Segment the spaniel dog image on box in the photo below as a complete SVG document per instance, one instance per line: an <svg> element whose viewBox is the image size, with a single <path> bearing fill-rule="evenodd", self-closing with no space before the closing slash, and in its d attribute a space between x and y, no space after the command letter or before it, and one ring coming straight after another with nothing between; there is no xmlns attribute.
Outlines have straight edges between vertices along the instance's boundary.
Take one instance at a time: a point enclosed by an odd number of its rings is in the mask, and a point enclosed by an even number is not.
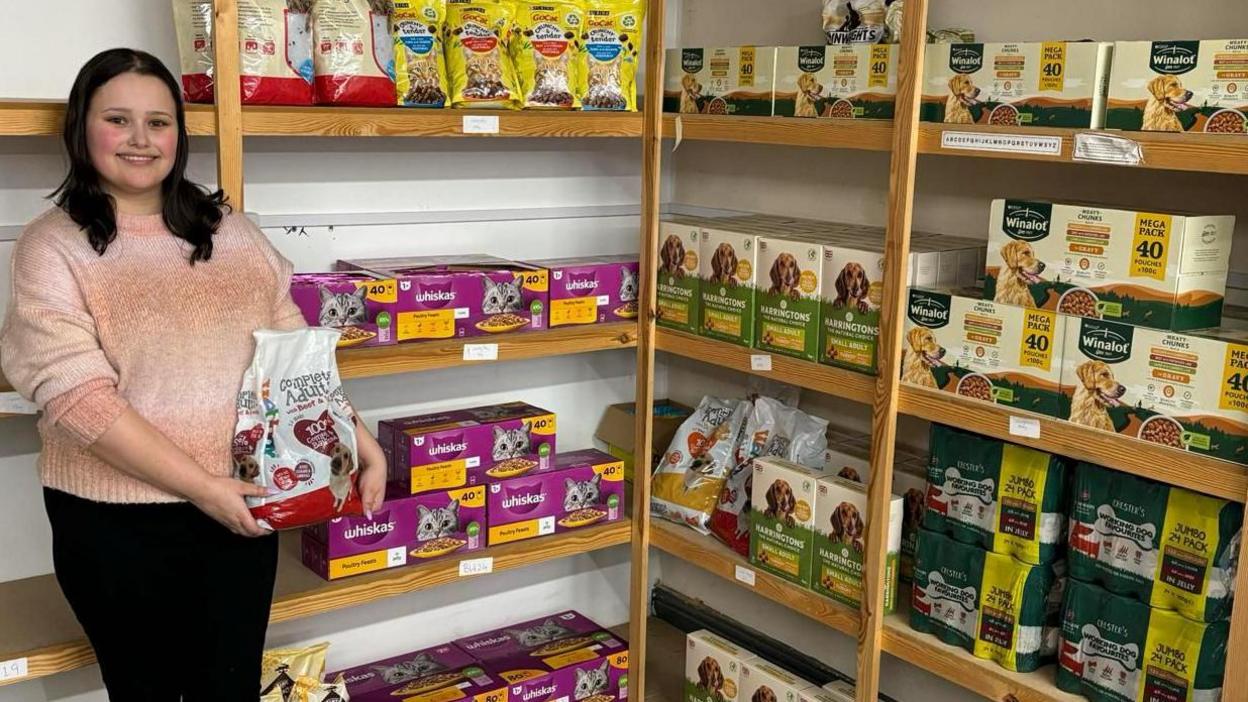
<svg viewBox="0 0 1248 702"><path fill-rule="evenodd" d="M737 283L736 276L738 265L738 259L734 247L725 241L717 247L711 259L712 269L711 282L730 287L735 287Z"/></svg>
<svg viewBox="0 0 1248 702"><path fill-rule="evenodd" d="M759 687L754 693L751 698L751 702L777 702L777 697L773 690L764 685Z"/></svg>
<svg viewBox="0 0 1248 702"><path fill-rule="evenodd" d="M782 253L775 260L770 270L770 278L772 285L768 290L769 294L795 299L800 299L800 291L799 287L801 272L796 259L792 254Z"/></svg>
<svg viewBox="0 0 1248 702"><path fill-rule="evenodd" d="M351 475L355 467L354 457L348 447L341 443L335 443L331 453L331 473L329 485L331 493L334 497L333 508L335 512L340 511L347 500L352 488Z"/></svg>
<svg viewBox="0 0 1248 702"><path fill-rule="evenodd" d="M818 116L818 101L823 99L824 86L818 82L817 78L814 74L804 73L797 81L798 90L795 99L795 117L813 118Z"/></svg>
<svg viewBox="0 0 1248 702"><path fill-rule="evenodd" d="M785 480L777 479L768 489L765 494L767 506L764 516L783 522L789 528L795 527L796 521L793 515L796 507L796 499L791 486Z"/></svg>
<svg viewBox="0 0 1248 702"><path fill-rule="evenodd" d="M1176 76L1164 75L1155 78L1149 82L1147 88L1150 95L1144 113L1142 129L1150 131L1160 131L1183 132L1183 127L1177 115L1189 107L1188 103L1193 97L1192 91L1185 89L1180 80Z"/></svg>
<svg viewBox="0 0 1248 702"><path fill-rule="evenodd" d="M859 313L866 314L872 308L869 299L870 283L865 269L861 264L854 262L849 262L842 269L835 280L836 297L833 303L834 307L841 308L848 306L856 308Z"/></svg>
<svg viewBox="0 0 1248 702"><path fill-rule="evenodd" d="M864 524L860 512L856 506L848 502L841 502L830 516L831 528L831 535L834 541L852 547L855 552L861 553L864 549L862 538L864 531Z"/></svg>
<svg viewBox="0 0 1248 702"><path fill-rule="evenodd" d="M848 466L843 466L836 476L859 483L863 483L860 473L855 469Z"/></svg>
<svg viewBox="0 0 1248 702"><path fill-rule="evenodd" d="M720 664L712 657L708 656L701 661L697 668L698 678L698 687L704 689L713 695L715 700L724 700L722 690L725 680Z"/></svg>
<svg viewBox="0 0 1248 702"><path fill-rule="evenodd" d="M672 275L678 278L683 278L685 270L684 265L686 255L682 240L680 236L673 234L666 238L660 250L660 271L665 274Z"/></svg>
<svg viewBox="0 0 1248 702"><path fill-rule="evenodd" d="M967 75L959 74L952 77L949 81L950 94L946 102L944 123L965 124L973 124L975 120L970 108L979 103L980 90Z"/></svg>
<svg viewBox="0 0 1248 702"><path fill-rule="evenodd" d="M1108 407L1120 405L1127 388L1116 380L1110 367L1102 361L1086 361L1078 366L1076 373L1078 381L1072 398L1070 420L1072 422L1112 432L1114 427L1108 412Z"/></svg>
<svg viewBox="0 0 1248 702"><path fill-rule="evenodd" d="M682 88L680 98L679 112L683 114L695 114L699 113L698 101L702 96L703 86L697 80L695 76L687 74L681 80Z"/></svg>
<svg viewBox="0 0 1248 702"><path fill-rule="evenodd" d="M938 387L933 374L933 369L944 365L942 360L947 350L939 345L931 331L922 327L912 328L906 335L907 348L903 349L902 380L908 383L933 388Z"/></svg>
<svg viewBox="0 0 1248 702"><path fill-rule="evenodd" d="M1026 307L1036 307L1029 285L1042 282L1041 275L1045 269L1045 264L1035 256L1034 250L1030 243L1022 241L1012 241L1002 246L1000 253L1004 264L998 271L994 301Z"/></svg>

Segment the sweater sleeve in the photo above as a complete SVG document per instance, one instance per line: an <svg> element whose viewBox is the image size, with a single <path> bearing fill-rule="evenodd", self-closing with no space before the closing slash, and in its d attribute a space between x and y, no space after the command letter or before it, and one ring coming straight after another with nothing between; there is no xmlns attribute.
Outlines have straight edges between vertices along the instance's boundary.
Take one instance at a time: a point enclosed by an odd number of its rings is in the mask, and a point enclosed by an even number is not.
<svg viewBox="0 0 1248 702"><path fill-rule="evenodd" d="M56 243L53 231L28 230L15 246L11 262L12 297L4 325L0 332L0 364L7 379L17 392L43 410L47 420L65 430L85 445L93 444L126 409L127 404L117 391L118 374L100 346L94 319L89 312L68 256Z"/></svg>
<svg viewBox="0 0 1248 702"><path fill-rule="evenodd" d="M275 289L271 328L280 331L290 331L303 328L308 326L302 312L294 302L290 295L291 277L293 273L293 264L275 249L267 237L251 220L240 214L230 215L252 240L275 274Z"/></svg>

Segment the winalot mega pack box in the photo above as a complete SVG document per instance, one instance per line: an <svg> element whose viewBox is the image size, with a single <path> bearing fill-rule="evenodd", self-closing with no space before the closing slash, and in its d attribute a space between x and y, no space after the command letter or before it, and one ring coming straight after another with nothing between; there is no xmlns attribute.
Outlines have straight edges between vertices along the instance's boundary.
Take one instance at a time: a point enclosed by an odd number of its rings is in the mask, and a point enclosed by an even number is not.
<svg viewBox="0 0 1248 702"><path fill-rule="evenodd" d="M770 573L805 586L810 587L814 553L816 502L818 498L817 484L822 472L775 457L764 457L755 460L751 494L750 526L751 530L750 555L753 564Z"/></svg>
<svg viewBox="0 0 1248 702"><path fill-rule="evenodd" d="M695 223L679 218L668 218L661 223L659 248L657 252L657 284L656 321L658 325L694 334L698 333L701 317L699 269L701 228Z"/></svg>
<svg viewBox="0 0 1248 702"><path fill-rule="evenodd" d="M561 699L602 702L627 700L628 643L575 611L567 611L456 640L454 644L480 661L488 671L510 683L510 700L556 700Z"/></svg>
<svg viewBox="0 0 1248 702"><path fill-rule="evenodd" d="M1029 564L1052 563L1060 554L1066 518L1065 510L1068 461L1060 456L932 423L930 439L931 452L927 478L928 488L923 527L951 536L956 540L1010 556Z"/></svg>
<svg viewBox="0 0 1248 702"><path fill-rule="evenodd" d="M489 483L487 499L489 543L495 545L560 533L620 519L624 513L624 469L622 460L593 449L560 453L550 471L530 473L519 477L495 479Z"/></svg>
<svg viewBox="0 0 1248 702"><path fill-rule="evenodd" d="M1066 332L1062 386L1068 397L1066 418L1071 422L1229 461L1248 464L1248 386L1243 379L1248 367L1248 344L1185 333L1156 330L1093 319L1071 320Z"/></svg>
<svg viewBox="0 0 1248 702"><path fill-rule="evenodd" d="M1065 317L1052 311L1017 306L938 291L910 288L903 341L901 378L903 382L1017 409L1060 417L1065 409L1061 384L1063 339L1068 323Z"/></svg>
<svg viewBox="0 0 1248 702"><path fill-rule="evenodd" d="M390 468L390 480L410 494L484 484L489 479L511 477L553 468L556 445L556 419L553 413L522 402L508 403L387 420L378 423L378 439Z"/></svg>
<svg viewBox="0 0 1248 702"><path fill-rule="evenodd" d="M309 325L338 328L342 333L337 348L390 345L396 342L394 330L397 296L396 282L392 279L358 272L327 272L323 273L297 273L291 276L290 295Z"/></svg>
<svg viewBox="0 0 1248 702"><path fill-rule="evenodd" d="M741 685L741 673L743 664L754 659L754 655L734 644L706 630L699 630L688 634L686 638L684 692L683 702L737 702Z"/></svg>
<svg viewBox="0 0 1248 702"><path fill-rule="evenodd" d="M362 516L338 518L304 529L302 535L302 553L304 565L329 580L407 565L411 563L453 554L460 555L486 547L486 489L483 484L470 487L411 495L396 489L391 490L381 508L374 513L372 519Z"/></svg>
<svg viewBox="0 0 1248 702"><path fill-rule="evenodd" d="M1107 129L1248 134L1248 39L1198 41L1120 41L1115 45L1106 122Z"/></svg>
<svg viewBox="0 0 1248 702"><path fill-rule="evenodd" d="M585 258L568 258L533 261L533 265L549 271L549 327L635 320L638 316L639 264L637 257L629 255Z"/></svg>
<svg viewBox="0 0 1248 702"><path fill-rule="evenodd" d="M821 302L826 282L823 273L823 244L810 235L805 237L764 237L759 241L758 264L755 270L756 306L756 346L759 350L796 357L813 362L818 360L821 326L820 322Z"/></svg>
<svg viewBox="0 0 1248 702"><path fill-rule="evenodd" d="M506 699L507 682L487 672L477 660L453 644L445 644L439 646L403 654L330 674L326 679L336 680L340 675L346 684L352 702L393 702L397 700L417 702L437 702L441 700L473 700Z"/></svg>
<svg viewBox="0 0 1248 702"><path fill-rule="evenodd" d="M1138 599L1154 608L1172 610L1194 621L1214 622L1230 617L1237 553L1244 513L1243 505L1081 462L1076 468L1070 512L1068 563L1070 577L1098 584L1113 593Z"/></svg>
<svg viewBox="0 0 1248 702"><path fill-rule="evenodd" d="M395 332L398 342L469 337L524 330L546 329L549 288L548 274L545 269L484 255L460 255L401 258L362 259L336 262L338 270L366 270L395 278L397 287Z"/></svg>
<svg viewBox="0 0 1248 702"><path fill-rule="evenodd" d="M774 47L741 46L735 47L671 49L667 50L663 106L665 112L688 114L772 116L772 109L776 51Z"/></svg>
<svg viewBox="0 0 1248 702"><path fill-rule="evenodd" d="M1104 121L1113 44L1101 42L1047 42L1043 43L992 43L932 44L926 53L920 116L923 121L953 124L987 124L999 126L1038 127L1101 128Z"/></svg>
<svg viewBox="0 0 1248 702"><path fill-rule="evenodd" d="M859 606L864 588L863 569L865 564L867 505L866 486L861 483L834 476L818 479L815 509L814 544L811 585L816 592L853 607ZM895 610L898 584L898 560L900 552L903 502L901 497L894 496L890 498L886 547L886 564L884 582L884 612L889 613Z"/></svg>
<svg viewBox="0 0 1248 702"><path fill-rule="evenodd" d="M817 118L866 119L893 119L897 84L899 47L893 44L845 44L822 46L782 47L777 50L774 116Z"/></svg>
<svg viewBox="0 0 1248 702"><path fill-rule="evenodd" d="M984 297L998 302L1161 329L1182 330L1216 327L1221 321L1235 222L1234 216L1202 216L1137 211L1026 200L994 200L991 213Z"/></svg>
<svg viewBox="0 0 1248 702"><path fill-rule="evenodd" d="M760 238L757 234L704 227L700 231L700 265L701 323L698 334L749 348L754 344L755 320L755 296L754 275Z"/></svg>
<svg viewBox="0 0 1248 702"><path fill-rule="evenodd" d="M1061 601L1054 595L1057 576L1052 566L1029 565L1009 556L960 543L932 531L923 530L919 536L910 619L913 630L932 634L943 641L1016 672L1031 672L1051 660L1056 650L1055 630Z"/></svg>
<svg viewBox="0 0 1248 702"><path fill-rule="evenodd" d="M1062 617L1056 684L1060 690L1083 695L1092 702L1221 700L1230 625L1227 621L1206 624L1189 620L1172 611L1154 609L1143 603L1114 595L1096 586L1071 579L1066 588Z"/></svg>

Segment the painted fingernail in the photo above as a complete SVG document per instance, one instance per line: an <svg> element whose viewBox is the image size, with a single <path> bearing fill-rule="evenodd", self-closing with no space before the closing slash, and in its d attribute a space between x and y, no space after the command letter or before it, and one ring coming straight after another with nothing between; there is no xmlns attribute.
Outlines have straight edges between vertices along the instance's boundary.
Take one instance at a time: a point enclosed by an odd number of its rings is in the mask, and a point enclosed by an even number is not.
<svg viewBox="0 0 1248 702"><path fill-rule="evenodd" d="M367 519L371 521L373 518L371 509L366 508L365 511L365 515Z"/></svg>

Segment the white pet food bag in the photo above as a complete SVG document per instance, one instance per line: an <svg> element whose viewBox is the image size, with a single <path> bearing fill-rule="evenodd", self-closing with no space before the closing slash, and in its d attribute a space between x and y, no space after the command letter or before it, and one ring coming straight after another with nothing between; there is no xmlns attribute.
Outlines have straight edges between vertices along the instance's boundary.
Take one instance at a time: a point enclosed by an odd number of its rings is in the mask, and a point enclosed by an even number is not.
<svg viewBox="0 0 1248 702"><path fill-rule="evenodd" d="M326 328L311 328L288 332L262 330L254 333L257 345L251 368L246 372L237 402L238 417L232 447L236 478L268 488L277 493L272 497L247 498L249 508L261 526L271 529L284 529L312 525L332 518L363 513L357 486L357 447L351 409L346 399L336 365L335 351L341 332Z"/></svg>
<svg viewBox="0 0 1248 702"><path fill-rule="evenodd" d="M394 41L391 34L390 20L394 10L392 0L313 0L312 16L315 96L317 104L359 106L393 106L396 99L394 76Z"/></svg>
<svg viewBox="0 0 1248 702"><path fill-rule="evenodd" d="M689 526L703 533L708 533L708 523L735 460L751 405L745 401L719 399L707 396L703 398L696 410L681 425L653 475L651 506L654 515Z"/></svg>
<svg viewBox="0 0 1248 702"><path fill-rule="evenodd" d="M213 67L214 63L212 38L213 24L213 8L211 0L173 0L172 5L179 56L184 101L194 103L212 103L214 99Z"/></svg>

